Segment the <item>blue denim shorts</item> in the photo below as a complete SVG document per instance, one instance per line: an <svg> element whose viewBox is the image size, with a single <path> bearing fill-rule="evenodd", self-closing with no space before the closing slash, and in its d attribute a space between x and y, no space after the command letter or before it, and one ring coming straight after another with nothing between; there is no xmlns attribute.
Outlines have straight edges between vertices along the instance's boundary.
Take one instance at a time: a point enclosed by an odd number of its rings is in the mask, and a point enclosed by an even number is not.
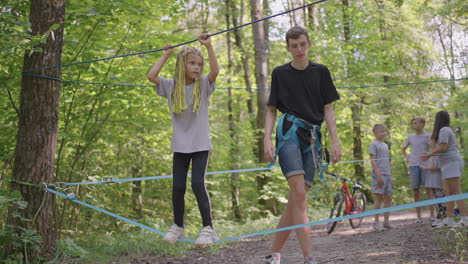
<svg viewBox="0 0 468 264"><path fill-rule="evenodd" d="M312 152L310 151L303 153L294 142L291 138L283 144L278 154L280 167L287 180L291 176L303 174L305 182L309 187L312 186L315 173L315 170L312 157Z"/></svg>
<svg viewBox="0 0 468 264"><path fill-rule="evenodd" d="M410 187L413 189L419 189L421 185L422 186L424 187L425 185L425 180L427 172L423 170L418 166L411 166L409 167L410 171L410 178L411 182Z"/></svg>

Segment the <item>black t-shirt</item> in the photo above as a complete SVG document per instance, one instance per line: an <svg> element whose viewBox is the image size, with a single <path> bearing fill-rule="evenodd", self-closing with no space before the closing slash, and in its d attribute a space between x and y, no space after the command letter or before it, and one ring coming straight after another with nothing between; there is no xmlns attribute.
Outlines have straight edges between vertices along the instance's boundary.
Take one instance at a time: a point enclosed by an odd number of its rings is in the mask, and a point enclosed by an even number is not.
<svg viewBox="0 0 468 264"><path fill-rule="evenodd" d="M292 114L298 117L316 125L321 125L324 118L324 105L332 103L340 98L331 78L330 73L327 67L321 64L309 62L308 68L301 70L296 69L289 63L279 66L273 70L272 74L271 91L267 106L275 106L280 112Z"/></svg>

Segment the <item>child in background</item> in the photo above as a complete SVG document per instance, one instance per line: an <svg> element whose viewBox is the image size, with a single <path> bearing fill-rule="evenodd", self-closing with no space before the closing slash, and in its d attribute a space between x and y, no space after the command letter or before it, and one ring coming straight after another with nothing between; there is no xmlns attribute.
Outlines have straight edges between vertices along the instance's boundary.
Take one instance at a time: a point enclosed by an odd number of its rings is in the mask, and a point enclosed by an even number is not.
<svg viewBox="0 0 468 264"><path fill-rule="evenodd" d="M424 153L429 151L429 138L431 134L424 132L425 123L425 119L421 117L417 117L412 119L411 123L415 133L409 135L404 143L402 148L402 152L404 156L409 163L411 184L410 186L413 190L413 195L415 203L420 200L420 186L425 186L425 180L427 171L422 170L420 166L427 167L428 165L427 163L420 160L420 156ZM423 223L421 215L421 207L417 207L416 210L417 218L416 223L420 224ZM426 188L426 194L428 198L431 194L431 191ZM411 153L409 156L406 151L409 146L411 149Z"/></svg>
<svg viewBox="0 0 468 264"><path fill-rule="evenodd" d="M443 192L441 191L443 187L442 177L439 160L439 156L432 156L429 160L429 166L419 166L422 170L427 172L426 174L425 187L428 195L428 199L432 199L433 197L438 198L443 197ZM429 206L430 210L430 223L437 224L436 218L437 220L441 220L435 217L435 205ZM435 149L436 145L434 141L430 139L431 150ZM441 208L443 211L443 205L439 204L438 209L439 213L436 217L441 217L440 214Z"/></svg>
<svg viewBox="0 0 468 264"><path fill-rule="evenodd" d="M457 147L457 142L455 134L450 125L450 117L447 111L442 110L437 113L435 118L434 129L431 138L433 140L437 143L437 147L432 152L426 153L421 158L422 161L427 161L432 155L438 155L440 160L440 164L443 181L445 195L456 195L462 193L461 188L461 178L464 168L464 163L463 159L459 153ZM468 217L466 205L464 200L458 200L457 204L460 211L461 217L460 221L456 224L453 218L454 214L454 202L447 202L447 216L439 226L447 226L451 227L462 226L468 226Z"/></svg>
<svg viewBox="0 0 468 264"><path fill-rule="evenodd" d="M372 166L372 178L371 191L375 196L374 209L380 209L383 200L383 207L386 208L392 206L392 181L390 163L390 158L388 146L384 141L386 134L386 127L382 124L377 124L372 128L376 139L371 143L369 152ZM375 216L374 230L378 231L382 231L385 229L389 229L393 228L389 222L390 213L384 213L384 222L382 225L379 221L379 216L377 213Z"/></svg>
<svg viewBox="0 0 468 264"><path fill-rule="evenodd" d="M202 228L195 244L200 245L206 245L218 240L218 236L213 228L210 201L205 184L205 175L208 162L209 152L212 148L210 138L208 112L208 100L215 87L215 81L219 72L219 68L211 42L208 34L204 33L197 38L201 44L205 46L208 52L210 71L207 75L203 75L204 58L198 49L187 47L181 49L177 57L174 79L166 79L158 76L162 68L172 53L171 45L167 44L163 56L152 67L148 74L148 79L156 85L157 94L167 99L172 121L173 133L171 149L173 153L173 179L172 196L174 223L164 236L163 240L172 243L185 236L184 219L186 182L190 161L192 165L192 189L196 197L203 224Z"/></svg>

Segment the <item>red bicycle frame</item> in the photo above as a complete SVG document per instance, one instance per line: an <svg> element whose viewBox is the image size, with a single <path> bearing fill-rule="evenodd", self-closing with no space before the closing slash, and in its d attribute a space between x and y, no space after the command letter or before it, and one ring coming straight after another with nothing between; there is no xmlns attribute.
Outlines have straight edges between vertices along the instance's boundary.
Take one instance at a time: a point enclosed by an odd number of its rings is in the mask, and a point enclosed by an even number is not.
<svg viewBox="0 0 468 264"><path fill-rule="evenodd" d="M346 182L342 181L342 185L341 190L344 194L345 207L345 215L349 215L350 214L353 207L353 206L357 206L357 204L354 200L347 187ZM356 211L352 214L361 213L358 211ZM354 195L354 190L353 193Z"/></svg>

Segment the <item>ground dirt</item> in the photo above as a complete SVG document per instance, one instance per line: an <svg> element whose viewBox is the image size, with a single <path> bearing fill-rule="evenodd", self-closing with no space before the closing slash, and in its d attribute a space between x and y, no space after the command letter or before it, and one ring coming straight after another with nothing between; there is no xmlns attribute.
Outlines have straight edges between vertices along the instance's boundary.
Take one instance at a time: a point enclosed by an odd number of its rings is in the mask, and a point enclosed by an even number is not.
<svg viewBox="0 0 468 264"><path fill-rule="evenodd" d="M318 263L336 264L367 263L392 263L431 264L460 263L455 259L454 252L445 252L441 249L440 237L443 232L434 230L427 221L423 224L415 224L415 212L397 212L392 215L391 222L395 228L381 232L372 231L373 217L366 217L358 229L352 229L347 220L339 223L333 234L327 235L325 225L313 226L311 234L314 254ZM207 248L197 248L181 257L146 255L116 263L147 264L225 264L229 263L250 264L263 264L262 257L267 253L272 241L273 235L250 238L229 244L215 253L211 253ZM282 264L303 264L303 259L297 239L292 234L282 254Z"/></svg>

